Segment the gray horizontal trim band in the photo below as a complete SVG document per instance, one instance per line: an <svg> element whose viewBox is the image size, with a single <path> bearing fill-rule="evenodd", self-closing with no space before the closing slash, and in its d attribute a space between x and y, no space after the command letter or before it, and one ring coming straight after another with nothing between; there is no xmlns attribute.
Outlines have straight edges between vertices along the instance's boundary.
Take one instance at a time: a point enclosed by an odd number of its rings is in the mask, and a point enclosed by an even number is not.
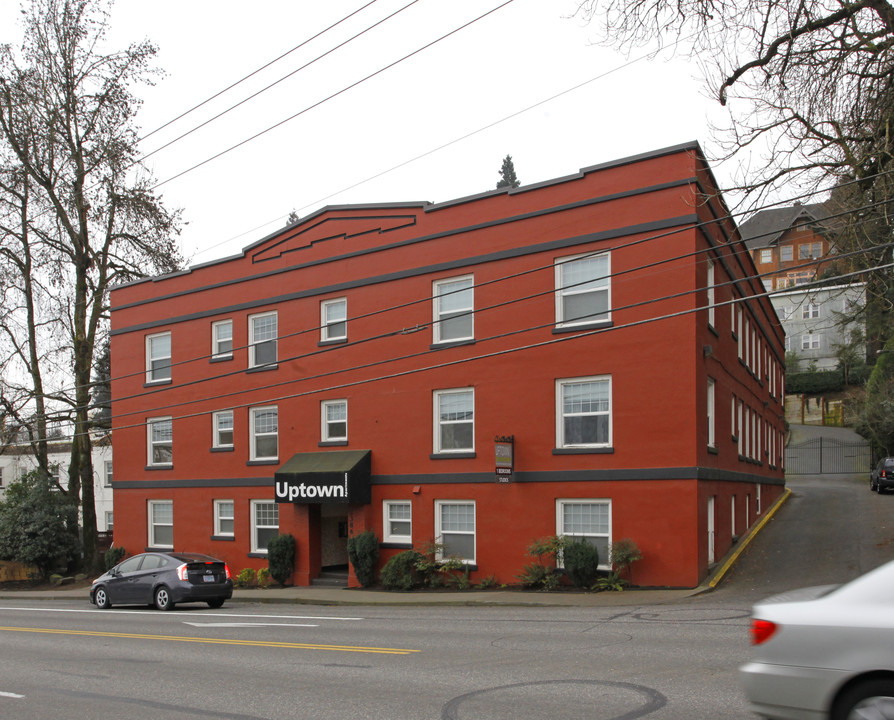
<svg viewBox="0 0 894 720"><path fill-rule="evenodd" d="M704 467L680 467L674 468L612 469L598 469L551 472L515 472L512 477L512 483L578 482L692 480L752 483L757 482L769 485L784 485L784 479L768 477L746 472L740 472ZM117 490L175 488L273 487L273 477L265 478L245 478L113 481L113 488ZM487 484L496 482L496 474L491 472L464 473L411 474L401 475L372 475L371 485Z"/></svg>

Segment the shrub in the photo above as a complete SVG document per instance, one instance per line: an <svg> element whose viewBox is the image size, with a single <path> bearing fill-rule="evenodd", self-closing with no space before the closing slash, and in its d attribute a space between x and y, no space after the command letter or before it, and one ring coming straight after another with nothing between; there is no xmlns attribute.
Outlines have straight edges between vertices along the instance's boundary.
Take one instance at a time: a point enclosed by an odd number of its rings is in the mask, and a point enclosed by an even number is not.
<svg viewBox="0 0 894 720"><path fill-rule="evenodd" d="M262 588L266 588L270 586L271 581L269 568L260 568L257 573L257 583L258 587Z"/></svg>
<svg viewBox="0 0 894 720"><path fill-rule="evenodd" d="M382 569L380 576L381 582L385 589L391 591L405 591L412 590L418 584L417 573L417 563L424 558L417 550L406 550L390 558Z"/></svg>
<svg viewBox="0 0 894 720"><path fill-rule="evenodd" d="M559 586L560 576L556 569L556 556L561 552L565 542L563 537L557 535L536 540L529 544L526 552L527 556L536 558L538 562L524 566L522 572L516 576L526 588L553 590Z"/></svg>
<svg viewBox="0 0 894 720"><path fill-rule="evenodd" d="M290 534L283 534L270 539L267 546L268 558L268 564L270 575L281 587L285 587L294 570L295 548L295 538Z"/></svg>
<svg viewBox="0 0 894 720"><path fill-rule="evenodd" d="M611 553L611 564L619 569L617 573L619 576L623 573L627 575L627 580L632 581L631 564L642 559L642 553L634 541L629 538L624 538L612 544Z"/></svg>
<svg viewBox="0 0 894 720"><path fill-rule="evenodd" d="M112 545L106 552L104 556L105 568L107 571L122 561L126 555L126 551L124 547Z"/></svg>
<svg viewBox="0 0 894 720"><path fill-rule="evenodd" d="M234 584L237 587L241 588L250 587L254 585L256 581L256 573L254 569L250 568L244 568L239 573L235 579Z"/></svg>
<svg viewBox="0 0 894 720"><path fill-rule="evenodd" d="M567 539L562 550L565 571L575 588L588 588L592 585L598 574L599 556L598 550L595 546L584 540L575 540Z"/></svg>
<svg viewBox="0 0 894 720"><path fill-rule="evenodd" d="M375 582L376 572L379 556L379 541L373 530L368 530L348 539L347 546L348 556L358 580L363 587L369 587Z"/></svg>

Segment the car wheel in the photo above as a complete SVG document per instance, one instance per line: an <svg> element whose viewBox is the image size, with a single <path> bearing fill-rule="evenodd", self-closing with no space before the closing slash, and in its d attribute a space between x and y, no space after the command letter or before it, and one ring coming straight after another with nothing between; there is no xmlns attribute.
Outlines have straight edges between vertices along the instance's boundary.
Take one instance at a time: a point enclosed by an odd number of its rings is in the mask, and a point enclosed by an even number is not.
<svg viewBox="0 0 894 720"><path fill-rule="evenodd" d="M108 609L112 606L108 596L106 588L104 586L100 586L95 590L94 597L94 601L98 609Z"/></svg>
<svg viewBox="0 0 894 720"><path fill-rule="evenodd" d="M858 720L872 718L876 720L894 720L894 681L888 680L875 680L859 684L851 688L841 695L836 702L830 720Z"/></svg>
<svg viewBox="0 0 894 720"><path fill-rule="evenodd" d="M207 603L209 607L214 609L222 607L225 601L223 598L217 598L212 600L208 600Z"/></svg>
<svg viewBox="0 0 894 720"><path fill-rule="evenodd" d="M166 611L171 609L175 606L172 601L168 587L162 585L155 590L154 597L154 604L155 608L161 611Z"/></svg>

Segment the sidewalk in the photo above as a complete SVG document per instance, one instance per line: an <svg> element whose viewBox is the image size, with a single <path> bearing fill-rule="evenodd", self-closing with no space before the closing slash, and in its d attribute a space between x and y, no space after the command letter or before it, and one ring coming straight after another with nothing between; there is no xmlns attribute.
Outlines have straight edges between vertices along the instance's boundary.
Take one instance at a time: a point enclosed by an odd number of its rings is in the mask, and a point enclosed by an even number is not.
<svg viewBox="0 0 894 720"><path fill-rule="evenodd" d="M568 591L554 592L515 590L426 591L394 592L329 587L235 588L232 601L259 603L281 603L326 606L487 606L552 607L621 607L670 604L713 590L758 533L788 498L791 492L787 490L764 516L714 568L711 574L696 588L680 589L632 589L619 592L603 592L593 593ZM57 589L36 591L22 590L0 590L0 602L7 603L20 599L59 600L82 600L89 606L89 589L82 586L74 588L61 587Z"/></svg>

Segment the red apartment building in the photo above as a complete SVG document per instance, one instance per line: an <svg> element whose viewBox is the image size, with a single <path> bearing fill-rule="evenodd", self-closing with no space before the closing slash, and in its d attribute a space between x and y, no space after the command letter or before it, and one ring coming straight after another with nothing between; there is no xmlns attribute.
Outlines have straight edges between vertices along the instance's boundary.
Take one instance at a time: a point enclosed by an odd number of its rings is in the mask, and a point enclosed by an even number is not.
<svg viewBox="0 0 894 720"><path fill-rule="evenodd" d="M583 536L597 545L606 568L611 541L631 537L643 552L633 578L643 586L695 586L783 490L783 335L746 251L696 142L582 169L578 174L511 190L502 189L438 204L421 202L327 207L249 246L240 255L117 288L112 293L115 542L132 554L150 548L190 549L224 558L234 569L266 567L266 542L278 532L296 537L295 585L311 584L323 568L347 564L347 537L371 528L381 541L381 559L436 539L471 566L471 579L515 583L531 541L555 534Z"/></svg>

